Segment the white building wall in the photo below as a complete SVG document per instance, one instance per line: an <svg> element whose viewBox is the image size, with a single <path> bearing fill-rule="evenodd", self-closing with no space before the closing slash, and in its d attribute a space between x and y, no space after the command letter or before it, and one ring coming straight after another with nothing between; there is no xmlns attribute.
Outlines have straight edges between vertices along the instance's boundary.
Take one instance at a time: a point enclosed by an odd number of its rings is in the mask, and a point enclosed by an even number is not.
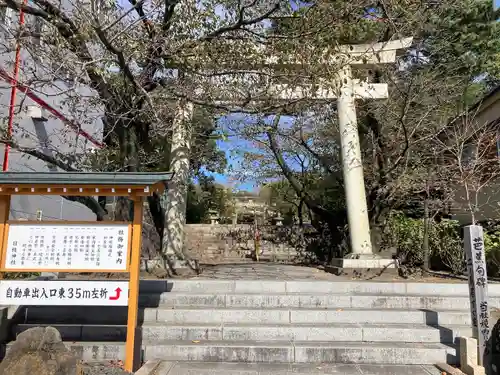
<svg viewBox="0 0 500 375"><path fill-rule="evenodd" d="M41 107L24 93L18 90L15 106L14 135L16 141L20 146L35 148L47 154L61 153L78 157L79 154L85 153L96 146L86 139L47 110L42 111L47 121L42 121L32 118L32 109ZM101 113L94 108L87 106L84 99L93 97L91 90L86 87L73 87L71 83L57 81L58 91L49 85L35 84L30 85L35 94L67 117L100 142L102 137L102 128ZM37 211L41 211L44 219L85 220L95 219L95 215L83 205L66 200L59 196L16 196L12 198L11 218L36 219ZM13 75L15 46L12 36L12 31L18 22L17 15L9 20L9 11L6 15L0 13L0 68ZM12 149L9 156L9 171L23 171L44 172L57 171L58 169L36 158ZM23 51L19 82L26 82L36 77L40 80L47 76L27 52ZM10 83L0 78L0 123L3 129L7 129L11 91ZM4 147L0 144L0 164L3 164L4 154ZM77 96L78 102L70 99ZM26 22L33 22L28 16ZM61 94L64 90L68 94Z"/></svg>

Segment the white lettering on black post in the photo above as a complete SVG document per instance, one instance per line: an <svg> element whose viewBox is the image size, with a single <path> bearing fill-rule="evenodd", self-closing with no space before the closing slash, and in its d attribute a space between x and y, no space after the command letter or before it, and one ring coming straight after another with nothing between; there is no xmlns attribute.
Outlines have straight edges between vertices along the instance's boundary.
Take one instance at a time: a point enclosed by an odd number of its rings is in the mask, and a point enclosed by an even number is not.
<svg viewBox="0 0 500 375"><path fill-rule="evenodd" d="M478 356L479 364L482 365L485 356L489 354L489 340L490 336L489 315L489 311L487 291L487 279L484 247L483 230L481 226L473 225L464 227L464 241L467 263L467 267L470 295L471 316L474 336L478 341Z"/></svg>

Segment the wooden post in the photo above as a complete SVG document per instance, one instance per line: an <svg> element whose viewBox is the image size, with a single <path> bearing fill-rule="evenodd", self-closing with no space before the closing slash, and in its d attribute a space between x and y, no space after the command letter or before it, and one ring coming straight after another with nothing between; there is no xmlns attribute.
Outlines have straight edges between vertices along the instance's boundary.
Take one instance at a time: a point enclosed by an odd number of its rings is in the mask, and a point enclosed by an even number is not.
<svg viewBox="0 0 500 375"><path fill-rule="evenodd" d="M127 333L126 342L125 367L125 371L133 372L137 370L139 366L141 345L136 346L137 336L138 305L139 291L140 269L142 234L143 202L141 197L137 197L134 201L133 221L132 230L132 240L130 272L128 308Z"/></svg>
<svg viewBox="0 0 500 375"><path fill-rule="evenodd" d="M81 360L79 360L76 365L76 375L84 375L84 373L83 364Z"/></svg>
<svg viewBox="0 0 500 375"><path fill-rule="evenodd" d="M0 265L4 263L2 258L5 251L6 242L8 234L8 223L10 211L10 207L11 195L2 195L0 198ZM3 273L0 272L0 280L3 279Z"/></svg>
<svg viewBox="0 0 500 375"><path fill-rule="evenodd" d="M469 225L464 228L464 242L467 264L467 268L469 284L470 302L473 336L478 341L478 365L483 366L485 357L489 352L488 342L490 337L489 314L489 310L487 290L487 280L483 233L483 227L476 225Z"/></svg>

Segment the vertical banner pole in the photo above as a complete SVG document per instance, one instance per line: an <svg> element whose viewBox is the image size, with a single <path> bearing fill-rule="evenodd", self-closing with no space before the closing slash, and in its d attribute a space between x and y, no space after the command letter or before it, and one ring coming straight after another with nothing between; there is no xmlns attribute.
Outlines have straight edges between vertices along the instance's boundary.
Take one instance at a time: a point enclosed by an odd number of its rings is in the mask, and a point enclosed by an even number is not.
<svg viewBox="0 0 500 375"><path fill-rule="evenodd" d="M487 280L483 230L482 226L476 225L469 225L464 228L464 242L467 265L471 314L473 331L473 337L477 339L478 343L478 365L484 366L484 358L489 354L488 341L490 336L489 315L489 310L487 288Z"/></svg>
<svg viewBox="0 0 500 375"><path fill-rule="evenodd" d="M127 332L126 343L125 370L131 372L136 371L140 365L140 358L141 344L137 340L138 301L139 295L140 263L141 256L142 230L143 206L143 201L141 197L135 197L134 202L132 232L132 240L130 272L128 309Z"/></svg>
<svg viewBox="0 0 500 375"><path fill-rule="evenodd" d="M0 198L0 266L4 265L3 264L3 259L5 255L6 251L6 242L5 240L8 235L8 223L10 211L10 207L11 195L2 195ZM0 272L0 280L3 279L3 274L4 273Z"/></svg>

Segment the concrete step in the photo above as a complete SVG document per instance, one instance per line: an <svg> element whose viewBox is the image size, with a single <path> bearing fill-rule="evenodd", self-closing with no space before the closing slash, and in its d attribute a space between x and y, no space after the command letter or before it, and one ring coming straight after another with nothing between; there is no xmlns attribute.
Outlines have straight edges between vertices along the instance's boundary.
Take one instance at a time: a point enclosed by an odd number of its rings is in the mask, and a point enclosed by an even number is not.
<svg viewBox="0 0 500 375"><path fill-rule="evenodd" d="M265 280L261 281L251 280L216 280L197 278L188 280L141 280L140 289L143 294L170 292L218 294L228 294L232 293L239 294L252 293L259 294L264 293L287 294L319 294L356 295L360 294L387 295L412 295L435 296L468 296L468 286L466 282L456 283L428 283L392 282L349 281L345 282L333 281L287 281ZM500 283L489 283L488 292L490 296L500 296Z"/></svg>
<svg viewBox="0 0 500 375"><path fill-rule="evenodd" d="M370 374L389 375L441 375L441 371L434 366L430 365L386 365L330 364L273 364L251 363L197 362L174 362L160 361L156 368L155 375L187 375L191 374L202 375L216 375L220 374L241 375L335 375L343 374L348 375Z"/></svg>
<svg viewBox="0 0 500 375"><path fill-rule="evenodd" d="M169 293L142 295L140 299L141 305L150 307L165 306L198 306L216 308L227 307L250 308L283 308L287 307L294 308L362 308L385 309L423 309L434 310L438 309L464 310L469 308L469 297L451 296L390 295L359 295L309 294L212 294L177 293ZM500 307L500 297L490 297L489 302L491 306Z"/></svg>
<svg viewBox="0 0 500 375"><path fill-rule="evenodd" d="M344 363L387 364L432 364L443 362L456 363L456 352L454 348L441 344L413 344L393 342L389 343L322 342L273 342L275 343L245 341L241 342L200 342L167 341L151 345L145 344L144 353L145 360L158 359L176 361L244 362L269 363Z"/></svg>
<svg viewBox="0 0 500 375"><path fill-rule="evenodd" d="M282 363L312 363L324 365L329 363L384 364L429 365L444 362L455 365L458 361L455 348L444 344L425 343L405 343L393 342L389 343L351 342L278 342L271 343L247 341L241 342L222 342L165 341L158 343L143 343L143 356L145 360L217 362ZM97 360L124 359L125 347L124 343L89 342L65 342L66 346L76 354L81 360Z"/></svg>
<svg viewBox="0 0 500 375"><path fill-rule="evenodd" d="M335 323L313 324L293 324L267 325L235 324L213 325L193 324L189 325L183 324L148 323L142 326L142 339L150 343L167 340L241 341L325 341L382 342L448 343L453 344L458 336L468 336L472 335L472 328L465 326L439 326L396 324L353 324ZM87 326L81 325L51 325L60 331L64 341L126 341L126 326L94 325ZM18 334L39 324L20 324L14 327L14 335Z"/></svg>
<svg viewBox="0 0 500 375"><path fill-rule="evenodd" d="M161 308L148 308L139 310L139 324L158 321L170 324L229 324L234 323L253 324L281 324L326 323L324 322L362 324L366 323L379 324L390 324L396 322L411 324L442 325L471 325L470 310L446 310L370 309L358 308L354 309L296 308L278 308L272 309L250 308L209 308L177 307L173 308L163 307ZM16 320L20 323L118 325L125 325L127 320L127 309L123 307L101 307L67 306L56 307L48 306L34 306L22 308L16 314Z"/></svg>
<svg viewBox="0 0 500 375"><path fill-rule="evenodd" d="M378 325L334 324L312 325L308 324L298 325L239 325L209 326L155 326L151 325L143 326L143 336L144 340L160 341L162 338L166 340L176 340L237 341L259 341L263 342L286 341L306 341L310 342L317 341L387 342L391 341L404 342L448 343L453 344L459 336L472 333L472 329L467 327L441 327L397 325Z"/></svg>
<svg viewBox="0 0 500 375"><path fill-rule="evenodd" d="M159 309L151 311L150 314L156 313L157 322L207 324L214 323L229 324L233 323L280 324L325 323L325 322L363 324L368 323L379 324L399 322L409 324L444 325L462 325L466 326L471 324L470 311L442 310L438 311L422 310L409 310L393 309L389 310L355 309L260 309L247 309L227 308L215 309L193 308L176 308L174 309Z"/></svg>

